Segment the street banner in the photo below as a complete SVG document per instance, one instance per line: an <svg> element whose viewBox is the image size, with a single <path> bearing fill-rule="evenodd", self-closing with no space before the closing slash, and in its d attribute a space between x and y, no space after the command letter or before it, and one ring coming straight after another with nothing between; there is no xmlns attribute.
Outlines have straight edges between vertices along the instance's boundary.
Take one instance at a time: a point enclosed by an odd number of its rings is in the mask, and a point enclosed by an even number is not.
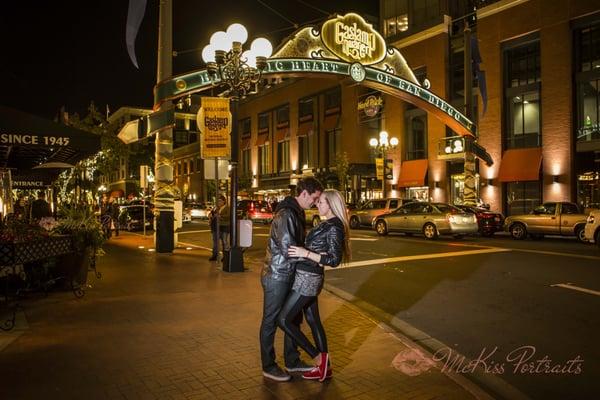
<svg viewBox="0 0 600 400"><path fill-rule="evenodd" d="M197 116L197 124L202 134L200 142L201 144L201 155L202 159L217 158L229 159L231 155L231 142L230 135L232 127L232 118L230 110L228 98L208 97L202 97L201 102L201 107Z"/></svg>
<svg viewBox="0 0 600 400"><path fill-rule="evenodd" d="M385 179L388 180L392 180L393 178L393 160L391 159L386 159L385 166Z"/></svg>
<svg viewBox="0 0 600 400"><path fill-rule="evenodd" d="M382 180L384 176L384 171L383 158L376 158L375 160L376 172L377 180Z"/></svg>

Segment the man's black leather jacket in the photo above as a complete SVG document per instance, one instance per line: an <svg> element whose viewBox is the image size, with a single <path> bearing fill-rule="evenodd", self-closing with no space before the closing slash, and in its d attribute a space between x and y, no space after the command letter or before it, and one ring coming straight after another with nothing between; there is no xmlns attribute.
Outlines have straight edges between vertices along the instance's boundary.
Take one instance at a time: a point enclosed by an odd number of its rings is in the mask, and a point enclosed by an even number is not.
<svg viewBox="0 0 600 400"><path fill-rule="evenodd" d="M298 260L288 256L288 250L291 245L304 246L305 234L305 213L298 203L295 198L287 196L283 201L278 204L271 226L269 240L267 246L266 255L262 270L262 277L289 282L293 279L295 272L295 267L294 263Z"/></svg>
<svg viewBox="0 0 600 400"><path fill-rule="evenodd" d="M315 253L322 254L319 263L306 259L304 259L297 264L297 269L318 273L323 273L323 268L318 264L336 267L341 263L343 253L344 241L344 227L342 222L338 217L333 217L322 222L316 227L309 232L306 238L306 248Z"/></svg>

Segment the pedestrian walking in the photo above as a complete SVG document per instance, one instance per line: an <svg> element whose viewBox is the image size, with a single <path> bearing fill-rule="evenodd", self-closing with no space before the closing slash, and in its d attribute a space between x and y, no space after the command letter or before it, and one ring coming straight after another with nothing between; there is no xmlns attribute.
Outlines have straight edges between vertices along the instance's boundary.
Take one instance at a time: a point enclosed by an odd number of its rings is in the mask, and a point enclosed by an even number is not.
<svg viewBox="0 0 600 400"><path fill-rule="evenodd" d="M110 204L110 214L112 222L112 227L114 227L115 235L115 236L119 237L119 219L120 207L116 199L112 197ZM145 221L142 222L145 224Z"/></svg>
<svg viewBox="0 0 600 400"><path fill-rule="evenodd" d="M326 335L320 319L318 308L318 296L322 289L324 281L324 266L337 267L344 257L347 261L350 257L349 234L349 226L347 212L343 196L336 190L327 188L316 203L320 216L326 219L308 233L305 247L297 246L290 246L288 252L290 257L296 257L300 260L296 265L294 282L290 293L283 307L278 319L279 326L304 350L313 358L315 365L313 369L303 374L303 378L323 381L333 375L330 366ZM312 332L315 345L311 343L297 325L292 322L303 312Z"/></svg>
<svg viewBox="0 0 600 400"><path fill-rule="evenodd" d="M212 246L212 254L208 261L216 261L218 257L219 251L219 242L218 219L218 206L214 206L209 213L209 223L211 232Z"/></svg>
<svg viewBox="0 0 600 400"><path fill-rule="evenodd" d="M225 255L225 251L229 251L229 239L231 220L230 222L231 214L230 209L227 203L227 200L225 196L221 195L218 200L219 224L219 237L222 244L222 250Z"/></svg>
<svg viewBox="0 0 600 400"><path fill-rule="evenodd" d="M280 368L276 361L274 346L274 340L277 328L277 319L290 292L295 274L294 260L287 254L290 246L303 245L305 237L305 217L304 210L309 209L320 195L323 190L322 184L316 179L311 176L300 180L297 185L295 197L287 196L279 203L272 222L266 251L266 255L261 274L261 283L263 290L263 315L259 334L263 375L276 381L289 381L291 377L288 372L304 372L312 370L312 366L302 361L295 342L287 333L284 338L284 361L287 372ZM293 323L299 327L303 316L299 313Z"/></svg>

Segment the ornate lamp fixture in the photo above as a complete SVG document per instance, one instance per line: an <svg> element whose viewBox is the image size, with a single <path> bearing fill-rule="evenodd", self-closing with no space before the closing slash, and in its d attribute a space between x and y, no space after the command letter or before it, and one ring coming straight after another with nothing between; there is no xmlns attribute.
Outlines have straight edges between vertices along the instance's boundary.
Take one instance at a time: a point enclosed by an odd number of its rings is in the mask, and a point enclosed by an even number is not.
<svg viewBox="0 0 600 400"><path fill-rule="evenodd" d="M383 198L386 198L386 187L385 183L386 179L385 172L386 156L386 152L397 147L399 143L398 138L394 137L388 139L389 135L386 131L381 131L379 134L379 138L371 138L369 141L369 145L376 151L381 153L383 160L384 174L382 182L382 194Z"/></svg>
<svg viewBox="0 0 600 400"><path fill-rule="evenodd" d="M228 27L226 32L222 31L215 32L211 37L210 43L202 49L202 57L206 64L208 72L215 86L224 86L225 90L223 95L229 97L233 124L231 135L231 157L230 164L231 184L230 199L231 215L230 250L223 260L223 270L230 272L244 272L243 257L241 249L238 244L237 209L237 195L238 189L237 168L239 159L238 130L237 116L239 100L250 94L257 93L262 71L267 67L267 59L272 53L272 45L266 38L258 38L253 41L249 50L243 51L242 46L249 37L246 28L237 22Z"/></svg>

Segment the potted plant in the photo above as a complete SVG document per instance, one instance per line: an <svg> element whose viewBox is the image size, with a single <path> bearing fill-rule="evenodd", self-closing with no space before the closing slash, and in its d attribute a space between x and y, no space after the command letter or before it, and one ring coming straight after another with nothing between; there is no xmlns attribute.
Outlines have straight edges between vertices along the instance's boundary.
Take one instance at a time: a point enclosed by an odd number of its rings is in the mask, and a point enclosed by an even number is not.
<svg viewBox="0 0 600 400"><path fill-rule="evenodd" d="M105 237L102 231L101 225L92 209L84 205L67 205L60 208L58 213L59 215L58 223L53 232L70 236L74 253L63 260L62 267L62 271L69 282L75 287L80 287L86 284L87 280L87 273L91 262L98 255L102 253L102 245L105 241Z"/></svg>

